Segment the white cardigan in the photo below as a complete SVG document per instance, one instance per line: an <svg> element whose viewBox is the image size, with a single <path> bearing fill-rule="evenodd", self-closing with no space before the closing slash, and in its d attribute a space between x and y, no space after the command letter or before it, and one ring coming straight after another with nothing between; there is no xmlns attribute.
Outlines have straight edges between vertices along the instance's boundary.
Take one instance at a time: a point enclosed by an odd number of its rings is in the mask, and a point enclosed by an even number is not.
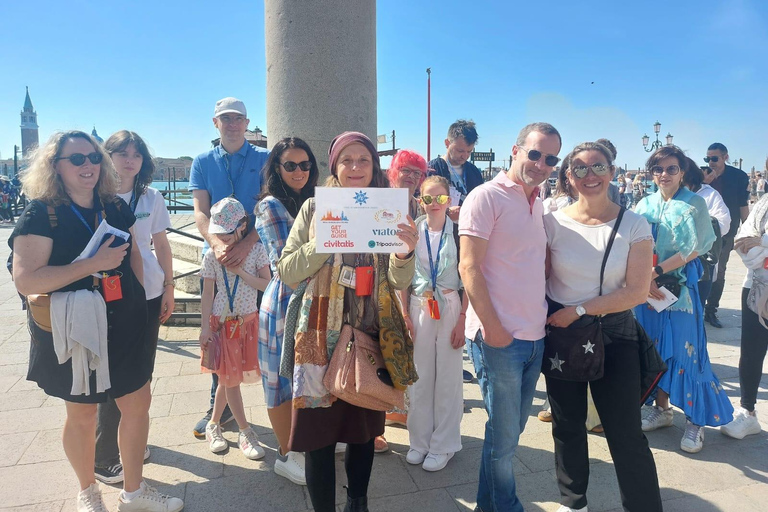
<svg viewBox="0 0 768 512"><path fill-rule="evenodd" d="M96 371L96 392L102 393L111 387L109 371L107 332L107 313L105 301L98 291L79 290L72 292L56 292L51 295L51 318L54 350L61 365L71 358L73 379L71 395L91 395L89 380L92 369Z"/></svg>

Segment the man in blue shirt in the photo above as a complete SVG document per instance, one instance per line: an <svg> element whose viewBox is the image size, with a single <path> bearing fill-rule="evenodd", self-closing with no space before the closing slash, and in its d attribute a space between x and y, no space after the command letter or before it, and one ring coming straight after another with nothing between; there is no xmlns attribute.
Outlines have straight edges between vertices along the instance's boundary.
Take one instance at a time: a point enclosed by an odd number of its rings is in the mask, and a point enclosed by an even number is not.
<svg viewBox="0 0 768 512"><path fill-rule="evenodd" d="M260 190L261 170L269 155L267 150L254 147L245 140L245 134L249 121L244 103L239 99L228 97L217 101L212 122L221 135L220 144L211 150L196 157L191 168L189 189L193 192L194 216L197 228L205 240L203 253L213 249L218 261L226 267L237 267L242 264L259 238L255 229L251 229L246 237L234 244L226 247L214 236L209 235L210 207L223 198L232 196L242 203L251 218L250 222L253 226L253 213ZM193 433L198 437L203 437L211 416L217 381L217 375L212 373L211 409L195 426ZM227 406L221 421L222 425L232 420L232 415Z"/></svg>

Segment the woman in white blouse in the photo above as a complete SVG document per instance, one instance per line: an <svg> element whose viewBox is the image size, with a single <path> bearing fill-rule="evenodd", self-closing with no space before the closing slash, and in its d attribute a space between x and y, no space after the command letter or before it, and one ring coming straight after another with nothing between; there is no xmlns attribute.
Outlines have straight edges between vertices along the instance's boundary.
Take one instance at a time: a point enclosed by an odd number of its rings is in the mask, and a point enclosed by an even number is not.
<svg viewBox="0 0 768 512"><path fill-rule="evenodd" d="M625 211L607 261L600 295L600 268L611 233L621 208L608 198L608 188L615 171L611 152L601 144L586 142L573 149L567 176L569 185L578 193L579 201L545 216L544 222L548 240L548 269L547 292L551 314L546 323L558 327L566 327L591 315L601 315L605 342L604 377L589 382L594 402L600 415L618 479L624 510L650 512L662 510L655 464L647 441L640 427L640 366L638 354L640 333L631 311L633 307L646 301L652 265L652 232L646 220L630 211ZM558 512L578 512L587 510L586 492L589 475L589 465L585 422L587 383L561 380L547 377L547 392L552 409L557 475L563 505Z"/></svg>

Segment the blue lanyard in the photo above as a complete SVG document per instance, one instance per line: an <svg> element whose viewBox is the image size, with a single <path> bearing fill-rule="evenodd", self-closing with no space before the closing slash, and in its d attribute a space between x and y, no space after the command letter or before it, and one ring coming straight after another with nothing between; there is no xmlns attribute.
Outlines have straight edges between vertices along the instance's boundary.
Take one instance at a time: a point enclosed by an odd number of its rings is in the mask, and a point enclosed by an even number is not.
<svg viewBox="0 0 768 512"><path fill-rule="evenodd" d="M87 222L81 213L74 205L70 203L70 207L71 209L79 219L82 223L89 231L92 235L96 233ZM101 223L102 219L101 212L97 212L97 217L98 221L97 226Z"/></svg>
<svg viewBox="0 0 768 512"><path fill-rule="evenodd" d="M456 180L452 180L457 186L456 188L460 191L463 196L466 196L467 192L466 191L466 186L463 177L459 175L455 169L446 158L446 162L452 177Z"/></svg>
<svg viewBox="0 0 768 512"><path fill-rule="evenodd" d="M234 315L234 303L240 278L239 274L236 276L233 288L231 292L230 291L228 275L228 272L222 264L222 268L224 276L225 287L226 289L230 312Z"/></svg>
<svg viewBox="0 0 768 512"><path fill-rule="evenodd" d="M682 188L682 184L678 190L671 199L663 204L659 217L658 222L652 223L651 225L654 244L657 240L658 232L658 227L660 224L667 205L669 201L676 199L681 192L683 187ZM656 250L654 245L654 251Z"/></svg>
<svg viewBox="0 0 768 512"><path fill-rule="evenodd" d="M432 255L430 238L428 228L425 220L425 237L429 259L431 280L433 292L436 292L437 285L436 284L439 268L440 253L443 243L443 237L445 230L445 222L441 231L440 239L437 251L437 255L434 264Z"/></svg>
<svg viewBox="0 0 768 512"><path fill-rule="evenodd" d="M233 181L231 172L230 167L230 161L233 156L228 153L220 145L218 146L219 150L220 156L225 162L225 171L230 183L232 188L232 192L231 197L237 198L236 195L236 187L242 175L243 169L244 169L249 149L251 148L246 148L246 153L243 157L243 160L237 175L237 178ZM250 145L247 141L243 143ZM220 154L223 150L224 154Z"/></svg>

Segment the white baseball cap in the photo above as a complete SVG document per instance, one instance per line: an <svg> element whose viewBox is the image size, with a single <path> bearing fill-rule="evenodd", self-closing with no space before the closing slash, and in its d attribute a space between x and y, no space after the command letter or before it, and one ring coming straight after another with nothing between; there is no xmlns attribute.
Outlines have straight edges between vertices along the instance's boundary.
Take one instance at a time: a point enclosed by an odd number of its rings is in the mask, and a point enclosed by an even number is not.
<svg viewBox="0 0 768 512"><path fill-rule="evenodd" d="M214 112L214 118L227 113L233 113L240 114L247 117L246 107L242 101L233 97L227 97L217 101Z"/></svg>

